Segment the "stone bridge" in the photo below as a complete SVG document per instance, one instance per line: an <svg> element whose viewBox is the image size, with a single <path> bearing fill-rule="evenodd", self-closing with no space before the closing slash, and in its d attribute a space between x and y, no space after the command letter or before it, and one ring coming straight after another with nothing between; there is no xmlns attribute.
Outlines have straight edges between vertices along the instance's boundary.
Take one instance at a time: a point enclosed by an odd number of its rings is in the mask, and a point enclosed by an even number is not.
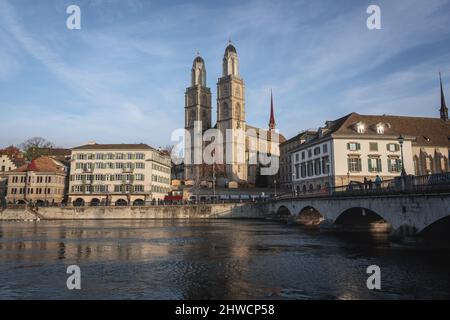
<svg viewBox="0 0 450 320"><path fill-rule="evenodd" d="M392 232L404 235L426 234L430 231L444 231L447 235L450 234L450 193L426 194L369 195L342 196L298 197L276 200L269 203L267 208L271 214L278 217L293 220L304 225L362 226L381 227L384 223Z"/></svg>

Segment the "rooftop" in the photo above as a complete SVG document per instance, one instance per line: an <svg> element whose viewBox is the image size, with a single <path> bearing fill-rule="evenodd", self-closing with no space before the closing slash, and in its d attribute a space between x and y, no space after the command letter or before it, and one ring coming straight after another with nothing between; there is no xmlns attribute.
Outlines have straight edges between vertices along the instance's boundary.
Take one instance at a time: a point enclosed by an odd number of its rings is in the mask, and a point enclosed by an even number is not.
<svg viewBox="0 0 450 320"><path fill-rule="evenodd" d="M139 144L104 144L90 143L92 144L88 144L72 148L73 151L80 150L155 150L155 149L146 144L141 143Z"/></svg>
<svg viewBox="0 0 450 320"><path fill-rule="evenodd" d="M29 164L25 164L14 170L10 171L11 172L31 172L29 171L35 172L58 173L64 173L63 165L57 161L48 157L43 156L32 160Z"/></svg>

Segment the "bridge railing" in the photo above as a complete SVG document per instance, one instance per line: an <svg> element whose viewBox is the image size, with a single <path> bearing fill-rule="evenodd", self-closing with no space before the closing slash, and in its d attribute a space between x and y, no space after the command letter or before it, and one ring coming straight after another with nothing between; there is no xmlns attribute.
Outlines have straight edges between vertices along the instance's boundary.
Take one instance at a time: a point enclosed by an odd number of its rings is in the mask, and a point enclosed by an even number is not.
<svg viewBox="0 0 450 320"><path fill-rule="evenodd" d="M332 187L326 187L319 190L314 190L296 193L291 192L283 194L281 194L274 198L276 200L298 198L340 196L359 196L363 195L368 196L373 196L395 194L406 194L429 193L450 192L450 172L448 173L436 174L420 176L416 176L410 175L382 181L378 183L370 182L365 183L353 182L347 185Z"/></svg>

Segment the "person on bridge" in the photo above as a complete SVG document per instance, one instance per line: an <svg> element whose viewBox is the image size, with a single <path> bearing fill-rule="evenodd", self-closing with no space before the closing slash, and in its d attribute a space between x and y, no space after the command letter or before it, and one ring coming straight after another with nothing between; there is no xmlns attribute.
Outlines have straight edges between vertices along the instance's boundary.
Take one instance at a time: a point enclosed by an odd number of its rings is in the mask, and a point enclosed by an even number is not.
<svg viewBox="0 0 450 320"><path fill-rule="evenodd" d="M380 189L381 188L382 180L382 179L378 174L375 179L375 185L377 189Z"/></svg>

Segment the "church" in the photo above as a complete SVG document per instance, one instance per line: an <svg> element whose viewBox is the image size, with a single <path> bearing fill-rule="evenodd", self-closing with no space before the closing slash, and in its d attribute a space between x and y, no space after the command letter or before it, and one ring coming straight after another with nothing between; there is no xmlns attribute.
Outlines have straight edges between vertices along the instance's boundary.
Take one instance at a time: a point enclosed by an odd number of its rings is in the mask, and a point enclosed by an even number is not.
<svg viewBox="0 0 450 320"><path fill-rule="evenodd" d="M234 185L251 187L259 184L263 181L270 184L271 177L261 173L264 167L271 166L278 170L279 144L286 140L276 129L272 93L270 99L270 110L268 127L264 129L247 124L246 119L245 84L239 72L239 59L235 46L230 42L225 50L222 63L222 74L217 83L217 123L212 125L212 97L211 90L207 85L207 75L205 61L199 55L194 59L191 71L191 83L185 93L185 131L189 139L185 138L185 182L189 181L194 184L208 182L221 186ZM217 129L223 139L220 143L223 149L223 162L214 161L214 164L208 164L203 161L196 161L195 154L202 154L209 142L194 143L193 137L199 129L203 134L210 129ZM262 154L269 155L271 164L253 160Z"/></svg>

